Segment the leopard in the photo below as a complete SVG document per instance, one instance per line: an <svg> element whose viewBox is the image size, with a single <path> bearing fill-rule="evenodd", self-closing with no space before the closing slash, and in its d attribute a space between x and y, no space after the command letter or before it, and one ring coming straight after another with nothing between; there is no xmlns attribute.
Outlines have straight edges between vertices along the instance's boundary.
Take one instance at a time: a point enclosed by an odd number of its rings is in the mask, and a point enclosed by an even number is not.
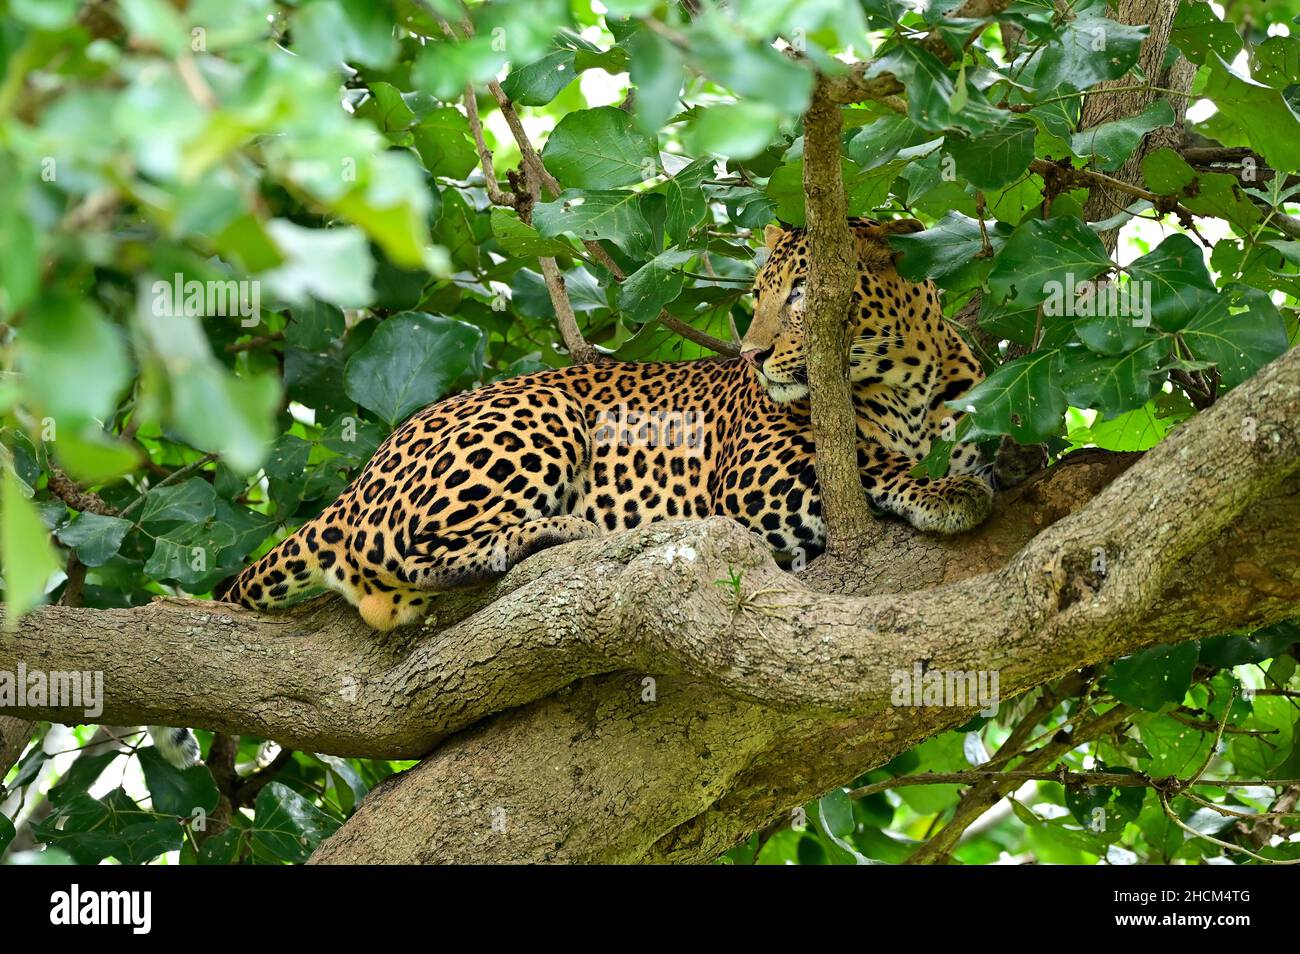
<svg viewBox="0 0 1300 954"><path fill-rule="evenodd" d="M331 504L217 590L217 598L257 610L277 610L321 588L342 594L370 628L383 632L418 622L441 592L488 583L539 550L663 521L726 516L755 533L783 563L813 560L827 545L812 432L804 326L810 242L806 228L771 224L762 232L767 256L753 280L753 317L735 355L666 362L621 362L608 358L506 378L446 398L416 412L388 435L359 475ZM902 278L890 237L922 229L916 220L852 218L848 223L860 261L845 320L862 489L876 514L906 521L921 532L947 536L971 531L989 517L994 489L989 465L974 443L955 443L946 474L931 477L916 467L961 415L948 407L983 379L982 367L957 329L945 320L935 284Z"/></svg>

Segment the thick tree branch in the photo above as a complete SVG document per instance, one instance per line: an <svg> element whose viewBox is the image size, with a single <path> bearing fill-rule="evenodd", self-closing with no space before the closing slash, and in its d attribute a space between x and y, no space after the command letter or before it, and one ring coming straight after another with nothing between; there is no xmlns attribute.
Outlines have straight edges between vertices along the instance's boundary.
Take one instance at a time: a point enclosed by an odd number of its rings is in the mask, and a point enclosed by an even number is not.
<svg viewBox="0 0 1300 954"><path fill-rule="evenodd" d="M134 610L43 609L0 638L0 669L103 670L105 722L171 721L268 736L293 747L352 755L413 757L459 729L420 766L377 791L342 833L322 848L322 859L508 858L702 859L787 809L967 716L963 709L916 710L890 707L890 674L922 660L936 670L999 670L1003 699L1072 669L1152 645L1271 622L1300 612L1300 449L1300 353L1292 351L1174 433L1077 512L1057 521L1008 562L1004 523L1025 537L1083 501L1112 470L1103 462L1058 468L1002 505L1004 515L961 548L933 547L905 526L882 524L906 560L908 539L924 543L902 582L876 572L862 597L829 596L777 570L759 542L727 520L665 524L543 552L483 591L448 596L428 625L379 639L334 601L320 601L278 618L200 601L165 600ZM517 817L513 836L499 837L484 813L498 804ZM84 721L81 712L29 704L18 713L61 721ZM743 574L740 599L713 583L733 569ZM1255 442L1240 439L1245 417L1256 419ZM911 593L897 593L937 578L956 581ZM829 590L864 592L858 584L822 581ZM1092 572L1097 547L1106 553L1107 574ZM656 681L653 701L643 701L651 673Z"/></svg>

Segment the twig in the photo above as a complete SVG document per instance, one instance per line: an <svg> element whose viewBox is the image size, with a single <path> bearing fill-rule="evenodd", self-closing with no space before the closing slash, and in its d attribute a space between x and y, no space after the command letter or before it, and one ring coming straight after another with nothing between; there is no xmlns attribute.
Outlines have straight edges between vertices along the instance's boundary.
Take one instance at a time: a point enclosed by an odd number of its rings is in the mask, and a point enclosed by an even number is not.
<svg viewBox="0 0 1300 954"><path fill-rule="evenodd" d="M557 324L568 351L575 364L585 364L598 360L600 355L596 348L586 341L578 326L564 280L554 257L538 257L541 269L556 315Z"/></svg>
<svg viewBox="0 0 1300 954"><path fill-rule="evenodd" d="M124 518L142 504L150 492L189 476L217 458L220 454L212 452L204 455L195 461L173 472L140 494L137 498L126 505L117 515Z"/></svg>
<svg viewBox="0 0 1300 954"><path fill-rule="evenodd" d="M117 511L109 505L95 492L82 490L60 467L50 463L47 484L48 489L73 510L108 516L115 515Z"/></svg>
<svg viewBox="0 0 1300 954"><path fill-rule="evenodd" d="M1175 790L1175 794L1181 794L1183 788L1195 785L1220 788L1286 786L1300 783L1300 779L1210 780L1190 780L1185 782L1174 777L1158 778L1139 773L1126 773L1071 770L1062 765L1056 771L1002 770L987 770L983 769L944 773L930 772L896 777L867 785L850 791L849 798L860 798L901 787L941 784L975 784L989 779L1021 783L1029 781L1055 782L1068 786L1090 785L1108 787L1148 787L1162 791Z"/></svg>
<svg viewBox="0 0 1300 954"><path fill-rule="evenodd" d="M501 189L494 171L492 153L486 144L477 105L475 93L472 84L468 84L465 93L465 105L468 122L479 158L489 200L496 206L517 207L519 197L513 193L508 193Z"/></svg>
<svg viewBox="0 0 1300 954"><path fill-rule="evenodd" d="M1159 795L1162 808L1167 817L1180 828L1197 838L1207 841L1230 851L1244 855L1264 864L1275 865L1291 865L1300 864L1300 858L1287 860L1267 858L1241 846L1230 843L1196 830L1186 823L1172 810L1165 792L1161 791Z"/></svg>
<svg viewBox="0 0 1300 954"><path fill-rule="evenodd" d="M497 81L491 80L487 85L505 119L520 150L523 164L530 177L534 178L552 199L562 193L562 186L546 169L540 156L532 144L514 107L513 103Z"/></svg>
<svg viewBox="0 0 1300 954"><path fill-rule="evenodd" d="M964 832L1008 791L1021 783L1009 778L989 778L978 783L970 790L959 804L952 820L935 836L906 859L906 864L930 864L943 862L956 846ZM1133 711L1125 705L1117 705L1086 723L1078 724L1079 713L1071 713L1072 731L1055 730L1050 741L1030 752L1017 751L1006 743L990 763L1004 764L1013 758L1024 756L1019 771L1040 771L1081 743L1104 735L1121 726ZM1031 733L1042 715L1026 717L1013 733L1024 747L1023 739ZM1001 754L1007 749L1011 750L1004 760ZM1057 700L1066 696L1062 687Z"/></svg>
<svg viewBox="0 0 1300 954"><path fill-rule="evenodd" d="M232 342L225 347L225 351L232 354L254 350L266 344L284 339L284 332L275 332L267 335L257 336L241 342Z"/></svg>

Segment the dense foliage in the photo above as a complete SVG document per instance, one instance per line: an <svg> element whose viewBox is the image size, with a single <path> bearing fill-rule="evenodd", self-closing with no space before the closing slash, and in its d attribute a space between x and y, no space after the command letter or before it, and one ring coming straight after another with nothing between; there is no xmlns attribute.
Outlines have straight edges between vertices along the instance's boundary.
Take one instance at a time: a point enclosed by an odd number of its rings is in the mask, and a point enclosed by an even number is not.
<svg viewBox="0 0 1300 954"><path fill-rule="evenodd" d="M764 255L763 226L804 221L801 121L817 74L869 59L902 83L903 93L845 106L842 166L850 214L919 217L927 230L896 239L903 275L936 280L989 370L958 437L1045 443L1054 456L1083 447L1142 451L1294 343L1300 282L1300 185L1300 38L1289 36L1298 3L1240 0L1227 8L1183 0L1168 53L1196 64L1186 149L1154 150L1105 222L1086 222L1083 204L1103 179L1062 175L1063 167L1114 176L1148 133L1174 124L1181 92L1159 96L1139 114L1080 129L1083 94L1104 80L1150 86L1136 65L1147 28L1121 23L1103 1L989 3L986 18L950 17L954 0L734 0L724 5L627 0L458 3L451 0L114 0L0 0L0 416L4 438L2 559L8 623L43 601L118 608L181 592L200 596L334 498L393 426L418 407L481 382L569 361L539 259L555 259L584 340L624 360L695 358L734 341L749 319L748 285ZM997 767L1261 781L1300 777L1295 625L1132 656L937 737L855 783L861 788L905 773ZM301 861L396 764L283 752L260 740L201 737L246 778L224 832L203 826L222 794L208 766L177 773L146 747L103 745L104 730L54 728L6 777L0 841L51 846L39 858L140 863L177 850L181 862ZM1250 860L1221 841L1270 857L1300 857L1300 848L1251 840L1279 789L1261 784L1161 794L1157 786L1024 781L1006 813L955 849L959 861L1140 862ZM727 855L733 862L903 861L960 808L959 785L831 793ZM496 79L560 191L515 173L525 156L489 86ZM1073 292L1107 276L1133 309L1104 315ZM480 113L506 203L492 205L470 121ZM1086 742L1043 755L1063 726ZM1123 227L1113 255L1099 234Z"/></svg>

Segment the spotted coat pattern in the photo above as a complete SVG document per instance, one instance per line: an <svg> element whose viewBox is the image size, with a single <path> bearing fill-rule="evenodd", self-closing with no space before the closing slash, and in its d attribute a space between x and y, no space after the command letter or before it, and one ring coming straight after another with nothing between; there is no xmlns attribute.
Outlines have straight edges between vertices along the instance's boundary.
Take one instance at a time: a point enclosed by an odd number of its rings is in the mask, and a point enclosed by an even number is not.
<svg viewBox="0 0 1300 954"><path fill-rule="evenodd" d="M307 590L322 587L342 593L372 627L383 630L418 620L437 592L490 580L539 549L661 520L726 515L758 534L783 560L812 559L825 543L802 353L801 299L807 264L805 235L798 230L769 235L770 254L756 281L756 314L743 346L745 358L635 364L608 362L550 370L490 384L420 410L387 438L355 482L319 515L241 573L221 596L254 608L280 607ZM959 396L983 376L963 340L942 321L936 289L904 281L895 273L885 226L857 221L862 267L850 312L852 387L858 422L858 454L864 489L873 505L932 533L960 533L985 519L992 499L986 468L973 447L958 447L949 476L930 480L909 473L953 419L943 402Z"/></svg>

